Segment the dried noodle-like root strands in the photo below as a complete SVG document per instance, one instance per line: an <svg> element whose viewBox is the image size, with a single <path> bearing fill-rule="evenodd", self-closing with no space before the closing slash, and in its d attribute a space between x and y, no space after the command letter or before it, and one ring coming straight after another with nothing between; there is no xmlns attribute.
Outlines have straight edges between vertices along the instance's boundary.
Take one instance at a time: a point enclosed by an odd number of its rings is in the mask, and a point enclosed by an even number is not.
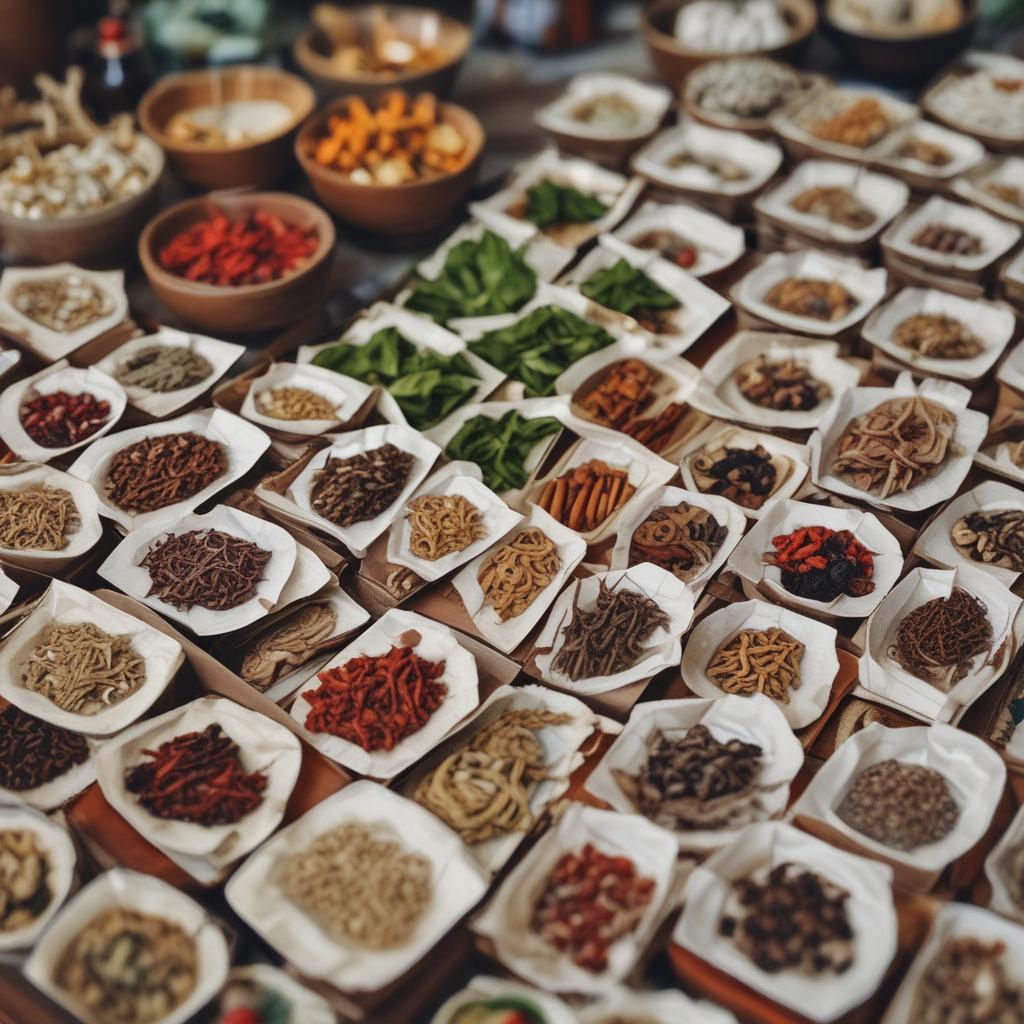
<svg viewBox="0 0 1024 1024"><path fill-rule="evenodd" d="M60 551L67 547L70 538L80 526L80 518L74 498L68 490L42 485L34 485L18 490L0 490L0 547L23 551Z"/></svg>
<svg viewBox="0 0 1024 1024"><path fill-rule="evenodd" d="M406 517L411 527L409 545L412 555L429 561L435 561L447 555L459 552L487 536L487 530L482 521L481 511L463 496L456 495L429 495L416 498L408 503Z"/></svg>
<svg viewBox="0 0 1024 1024"><path fill-rule="evenodd" d="M539 528L529 528L519 533L500 547L483 565L478 575L478 581L484 594L485 603L490 604L502 622L521 615L556 576L561 564L555 545Z"/></svg>
<svg viewBox="0 0 1024 1024"><path fill-rule="evenodd" d="M718 647L707 666L706 675L726 693L746 695L761 693L781 703L789 703L791 691L800 687L800 663L805 650L805 645L777 627L765 630L745 629Z"/></svg>

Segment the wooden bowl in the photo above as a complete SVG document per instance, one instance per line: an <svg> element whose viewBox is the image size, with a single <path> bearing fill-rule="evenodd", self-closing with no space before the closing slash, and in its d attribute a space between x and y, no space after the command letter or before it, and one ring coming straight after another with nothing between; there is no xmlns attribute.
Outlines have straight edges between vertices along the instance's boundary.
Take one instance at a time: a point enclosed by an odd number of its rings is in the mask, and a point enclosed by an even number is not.
<svg viewBox="0 0 1024 1024"><path fill-rule="evenodd" d="M298 67L314 84L322 96L328 99L346 95L359 95L368 100L374 100L389 89L400 88L410 92L430 92L443 97L451 91L472 38L471 29L460 21L430 9L412 6L389 4L385 8L389 17L407 38L424 38L434 18L438 19L437 44L443 55L439 63L428 69L398 74L370 72L346 74L338 71L330 60L328 47L319 30L312 27L300 34L293 46L293 57ZM374 5L345 6L345 14L363 31L369 31Z"/></svg>
<svg viewBox="0 0 1024 1024"><path fill-rule="evenodd" d="M326 293L335 239L334 225L328 215L312 202L296 196L274 192L214 194L184 201L162 212L146 226L138 242L139 256L150 285L161 301L185 323L214 334L261 332L295 322L321 303ZM173 237L197 222L221 211L234 220L256 208L277 216L289 224L316 229L319 239L318 247L308 262L295 272L278 280L256 285L222 286L190 281L164 269L159 263L157 254Z"/></svg>
<svg viewBox="0 0 1024 1024"><path fill-rule="evenodd" d="M241 187L264 188L283 177L291 166L293 138L300 125L315 108L315 96L311 87L299 77L275 68L243 65L213 70L198 70L165 76L146 92L139 104L137 113L140 126L165 152L171 168L181 180L206 190ZM166 135L166 127L173 116L183 111L235 100L275 100L288 107L292 114L286 125L273 133L253 141L232 145L212 145L178 140Z"/></svg>
<svg viewBox="0 0 1024 1024"><path fill-rule="evenodd" d="M685 75L694 68L709 61L742 56L763 56L791 62L798 56L817 26L818 14L814 0L779 0L779 4L791 26L791 38L781 46L751 51L722 53L690 49L679 42L674 33L675 18L679 10L694 0L656 0L644 10L641 19L641 31L657 73L677 95Z"/></svg>
<svg viewBox="0 0 1024 1024"><path fill-rule="evenodd" d="M137 155L150 169L150 180L141 192L91 212L72 216L36 220L18 217L0 210L0 242L14 262L47 265L64 262L70 262L86 266L118 266L125 255L130 254L138 234L138 225L154 214L158 203L160 182L165 164L163 150L144 135L138 134L136 138ZM67 143L83 141L81 137L66 132L41 149L46 151Z"/></svg>
<svg viewBox="0 0 1024 1024"><path fill-rule="evenodd" d="M340 99L309 119L295 139L296 156L319 200L341 219L370 233L394 237L411 237L424 235L445 224L456 206L461 202L474 183L480 168L485 138L484 130L478 119L466 109L450 103L439 104L439 122L453 124L467 141L468 155L460 170L392 186L355 183L345 173L318 164L312 154L329 116L346 103Z"/></svg>

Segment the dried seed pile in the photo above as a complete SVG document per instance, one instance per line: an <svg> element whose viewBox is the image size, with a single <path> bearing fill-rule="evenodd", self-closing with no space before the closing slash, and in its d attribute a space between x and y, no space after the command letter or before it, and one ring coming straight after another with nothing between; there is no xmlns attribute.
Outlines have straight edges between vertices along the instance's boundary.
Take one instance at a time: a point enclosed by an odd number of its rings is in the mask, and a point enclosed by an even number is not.
<svg viewBox="0 0 1024 1024"><path fill-rule="evenodd" d="M117 365L112 376L125 387L135 387L158 393L170 393L198 385L213 374L215 368L206 357L184 346L154 344L140 349Z"/></svg>
<svg viewBox="0 0 1024 1024"><path fill-rule="evenodd" d="M266 390L260 393L256 400L257 410L262 414L271 418L287 421L320 420L333 420L337 418L337 410L334 404L322 395L307 388L292 386L283 386Z"/></svg>
<svg viewBox="0 0 1024 1024"><path fill-rule="evenodd" d="M112 297L92 282L75 273L63 276L21 281L12 290L10 300L15 309L30 319L51 330L63 333L72 333L112 313L115 305Z"/></svg>

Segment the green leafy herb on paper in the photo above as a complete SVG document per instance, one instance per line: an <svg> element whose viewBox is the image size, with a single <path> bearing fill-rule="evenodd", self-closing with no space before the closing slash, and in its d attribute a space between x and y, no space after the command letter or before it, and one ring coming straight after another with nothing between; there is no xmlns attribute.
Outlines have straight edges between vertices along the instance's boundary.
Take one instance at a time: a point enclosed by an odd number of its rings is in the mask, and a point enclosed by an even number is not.
<svg viewBox="0 0 1024 1024"><path fill-rule="evenodd" d="M552 417L523 418L516 410L510 410L497 419L481 414L468 419L448 443L446 453L452 460L467 460L475 463L482 469L483 483L496 492L522 488L527 482L526 462L533 448L542 440L561 431L561 423Z"/></svg>
<svg viewBox="0 0 1024 1024"><path fill-rule="evenodd" d="M579 289L586 296L604 307L632 316L639 320L657 320L656 312L680 308L681 303L677 298L662 288L643 272L620 258L614 265L595 271Z"/></svg>
<svg viewBox="0 0 1024 1024"><path fill-rule="evenodd" d="M314 364L386 389L395 399L409 424L416 429L424 430L434 426L475 394L480 382L479 375L462 354L444 356L428 349L420 350L393 326L376 332L364 346L340 343L323 350L313 358Z"/></svg>
<svg viewBox="0 0 1024 1024"><path fill-rule="evenodd" d="M612 343L614 338L599 325L587 321L560 307L549 305L536 309L508 327L491 331L468 345L470 351L525 384L525 396L532 397L553 394L555 380L564 370L580 359Z"/></svg>
<svg viewBox="0 0 1024 1024"><path fill-rule="evenodd" d="M479 240L467 239L457 244L449 251L442 269L436 279L430 280L418 275L414 278L412 295L406 304L410 309L424 313L443 324L456 317L475 317L515 312L535 294L536 276L523 257L523 249L513 250L505 239L487 229Z"/></svg>
<svg viewBox="0 0 1024 1024"><path fill-rule="evenodd" d="M543 229L557 224L584 223L599 219L609 207L593 195L589 195L569 186L558 185L548 178L527 190L525 218Z"/></svg>

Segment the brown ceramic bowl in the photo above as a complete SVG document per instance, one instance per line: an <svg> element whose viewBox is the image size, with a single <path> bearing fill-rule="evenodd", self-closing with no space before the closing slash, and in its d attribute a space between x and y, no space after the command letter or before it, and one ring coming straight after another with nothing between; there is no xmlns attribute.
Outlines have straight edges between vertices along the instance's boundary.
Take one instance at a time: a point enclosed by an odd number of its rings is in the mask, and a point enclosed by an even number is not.
<svg viewBox="0 0 1024 1024"><path fill-rule="evenodd" d="M779 0L779 5L791 27L791 38L781 46L742 53L693 50L680 43L674 33L675 19L679 9L694 0L655 0L641 16L641 31L657 72L667 85L677 94L687 73L699 65L709 61L741 56L762 56L792 62L806 44L818 24L818 12L814 0Z"/></svg>
<svg viewBox="0 0 1024 1024"><path fill-rule="evenodd" d="M483 127L475 116L464 108L446 102L439 105L439 122L453 124L468 141L468 157L460 170L392 186L355 183L343 172L319 165L311 155L328 117L347 101L340 99L309 119L299 132L295 142L296 155L319 200L342 220L371 233L386 236L412 237L426 234L445 224L456 206L461 202L474 183L480 168L485 138Z"/></svg>
<svg viewBox="0 0 1024 1024"><path fill-rule="evenodd" d="M165 164L163 151L149 139L139 133L136 137L137 155L151 169L149 182L140 193L91 212L72 216L40 220L20 218L0 210L0 244L17 263L48 264L68 262L90 266L120 265L123 257L132 251L140 224L150 217L157 208L160 182ZM60 136L49 146L42 146L44 150L68 143L81 141L80 137L69 133ZM7 160L1 160L0 167L6 166Z"/></svg>
<svg viewBox="0 0 1024 1024"><path fill-rule="evenodd" d="M396 74L371 72L346 74L337 70L329 56L330 48L318 29L312 27L303 32L293 44L293 57L298 67L314 84L323 97L328 99L346 95L359 95L368 100L373 100L389 89L400 88L410 92L430 92L443 97L451 91L472 38L470 28L460 21L426 8L390 4L384 7L390 19L404 36L411 39L431 38L433 31L431 24L437 18L437 42L442 57L435 66L423 70ZM363 31L369 31L374 5L344 6L345 14Z"/></svg>
<svg viewBox="0 0 1024 1024"><path fill-rule="evenodd" d="M195 70L163 77L142 96L137 113L140 126L165 152L172 170L183 181L206 190L242 187L264 188L283 177L291 165L293 138L299 126L315 108L315 96L311 87L297 76L274 68L243 65L216 70ZM290 116L286 124L272 133L253 141L232 145L213 145L175 140L165 132L173 116L183 111L238 100L276 100L290 109Z"/></svg>
<svg viewBox="0 0 1024 1024"><path fill-rule="evenodd" d="M326 293L335 239L335 230L330 217L315 204L296 196L275 192L214 194L184 201L162 212L146 226L138 242L139 256L150 285L160 300L186 324L216 334L234 334L264 331L286 325L300 319L321 303ZM178 233L219 211L235 220L256 208L278 216L287 223L317 230L320 245L308 262L295 272L281 279L263 284L228 287L190 281L163 269L158 262L158 252Z"/></svg>

